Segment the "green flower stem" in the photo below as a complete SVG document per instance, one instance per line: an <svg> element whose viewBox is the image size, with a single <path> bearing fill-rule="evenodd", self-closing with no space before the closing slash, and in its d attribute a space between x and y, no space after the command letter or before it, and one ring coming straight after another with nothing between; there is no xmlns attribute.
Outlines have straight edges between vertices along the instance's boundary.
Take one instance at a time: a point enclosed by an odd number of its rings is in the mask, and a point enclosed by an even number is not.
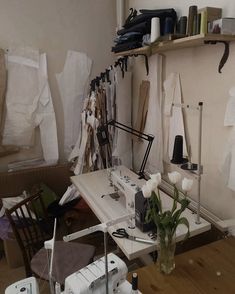
<svg viewBox="0 0 235 294"><path fill-rule="evenodd" d="M187 226L187 232L185 236L185 240L189 235L189 225L188 221L185 217L181 217L182 212L188 207L190 201L186 198L186 193L183 195L185 196L183 199L179 199L179 192L175 184L174 186L173 203L171 210L163 211L162 207L162 203L159 189L153 191L151 196L148 200L148 210L146 214L146 222L153 221L158 231L160 235L161 233L163 239L167 241L171 242L173 237L175 234L177 227L181 224ZM178 209L177 208L178 201L181 207Z"/></svg>
<svg viewBox="0 0 235 294"><path fill-rule="evenodd" d="M158 208L161 215L162 213L162 204L160 196L160 192L158 188L156 196L158 199L158 204L159 202Z"/></svg>

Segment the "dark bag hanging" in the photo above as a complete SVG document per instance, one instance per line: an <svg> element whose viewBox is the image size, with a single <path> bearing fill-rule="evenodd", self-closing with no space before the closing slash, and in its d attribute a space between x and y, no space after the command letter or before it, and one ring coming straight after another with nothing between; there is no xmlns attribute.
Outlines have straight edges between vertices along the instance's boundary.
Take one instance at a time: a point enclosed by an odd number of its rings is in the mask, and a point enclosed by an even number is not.
<svg viewBox="0 0 235 294"><path fill-rule="evenodd" d="M132 18L129 22L125 23L124 28L126 29L130 29L139 24L149 22L147 23L151 23L151 19L154 17L159 17L160 19L160 25L161 35L163 35L164 31L164 27L165 19L168 17L172 18L174 26L176 24L177 16L176 11L172 8L167 9L151 10L143 9L139 11L142 13Z"/></svg>
<svg viewBox="0 0 235 294"><path fill-rule="evenodd" d="M147 21L145 21L141 23L139 23L128 28L120 29L122 30L117 31L117 35L123 35L130 32L139 32L143 34L143 35L151 32L151 20Z"/></svg>

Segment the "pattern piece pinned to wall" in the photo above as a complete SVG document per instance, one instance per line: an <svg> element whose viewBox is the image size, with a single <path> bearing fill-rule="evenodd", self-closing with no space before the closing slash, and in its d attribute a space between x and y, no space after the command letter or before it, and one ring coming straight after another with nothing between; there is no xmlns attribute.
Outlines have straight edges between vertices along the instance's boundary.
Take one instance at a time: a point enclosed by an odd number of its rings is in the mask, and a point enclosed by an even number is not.
<svg viewBox="0 0 235 294"><path fill-rule="evenodd" d="M9 49L7 56L8 80L6 98L6 116L3 134L3 145L13 145L23 147L32 147L34 143L35 128L39 126L40 130L41 141L44 159L49 164L55 164L58 160L58 146L56 122L52 99L48 81L47 70L47 65L46 54L40 54L38 50L27 47L19 47L21 48Z"/></svg>
<svg viewBox="0 0 235 294"><path fill-rule="evenodd" d="M235 87L232 87L229 91L229 98L227 104L224 120L224 126L229 127L230 127L230 134L225 146L225 150L223 162L221 169L223 176L224 179L228 188L234 191L235 191Z"/></svg>
<svg viewBox="0 0 235 294"><path fill-rule="evenodd" d="M143 80L140 85L139 92L139 103L138 108L137 117L135 125L135 129L141 132L143 132L145 127L147 116L148 109L149 103L149 96L150 86L150 82L148 81Z"/></svg>
<svg viewBox="0 0 235 294"><path fill-rule="evenodd" d="M90 74L92 65L92 61L85 53L73 51L68 51L63 71L56 75L58 85L62 101L64 114L64 151L65 157L67 160L79 136L81 118L82 104L87 94L88 86L88 81Z"/></svg>

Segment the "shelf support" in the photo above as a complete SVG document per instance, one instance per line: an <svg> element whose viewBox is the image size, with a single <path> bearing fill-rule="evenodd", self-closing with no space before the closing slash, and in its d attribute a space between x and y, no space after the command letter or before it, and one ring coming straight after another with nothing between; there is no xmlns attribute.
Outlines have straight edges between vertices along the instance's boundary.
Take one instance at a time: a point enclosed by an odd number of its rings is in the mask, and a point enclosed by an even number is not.
<svg viewBox="0 0 235 294"><path fill-rule="evenodd" d="M221 71L223 67L227 61L229 56L229 42L227 41L204 41L205 44L213 44L213 45L217 43L221 43L224 44L224 52L219 64L218 68L218 72L221 73L222 73Z"/></svg>
<svg viewBox="0 0 235 294"><path fill-rule="evenodd" d="M149 71L149 66L148 59L148 55L143 53L137 53L136 54L132 54L128 55L132 57L132 56L136 57L140 56L144 56L145 60L146 73L148 77Z"/></svg>

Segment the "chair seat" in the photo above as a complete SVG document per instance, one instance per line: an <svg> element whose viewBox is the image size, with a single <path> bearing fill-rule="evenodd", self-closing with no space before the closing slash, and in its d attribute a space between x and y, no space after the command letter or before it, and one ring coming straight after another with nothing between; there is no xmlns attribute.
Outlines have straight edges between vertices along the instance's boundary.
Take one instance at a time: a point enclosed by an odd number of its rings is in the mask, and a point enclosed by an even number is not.
<svg viewBox="0 0 235 294"><path fill-rule="evenodd" d="M74 242L70 242L56 241L55 244L53 265L52 276L53 276L53 280L59 282L60 284L64 284L65 278L68 276L84 267L90 263L91 263L95 253L95 247L87 244L83 244ZM48 272L48 267L47 250L44 248L42 248L34 255L31 261L31 268L33 272L41 278L47 280L49 279Z"/></svg>

